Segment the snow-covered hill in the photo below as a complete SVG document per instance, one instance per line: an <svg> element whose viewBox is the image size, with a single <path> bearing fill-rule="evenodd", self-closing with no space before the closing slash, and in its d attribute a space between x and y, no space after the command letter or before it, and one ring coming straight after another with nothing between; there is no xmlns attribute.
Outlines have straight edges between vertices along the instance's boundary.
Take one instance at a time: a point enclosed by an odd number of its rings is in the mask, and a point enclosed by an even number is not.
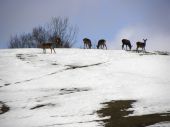
<svg viewBox="0 0 170 127"><path fill-rule="evenodd" d="M170 55L158 55L155 53L141 54L117 50L101 50L93 49L89 50L79 49L56 49L56 54L50 54L49 49L47 54L43 54L41 49L5 49L0 51L0 106L2 111L3 104L10 108L6 113L0 114L0 127L46 127L50 126L77 127L90 127L103 126L98 121L105 118L100 118L96 111L103 107L101 103L113 100L138 100L133 105L134 113L130 115L138 115L158 113L164 113L170 111L170 64ZM162 123L160 125L170 126L170 122Z"/></svg>

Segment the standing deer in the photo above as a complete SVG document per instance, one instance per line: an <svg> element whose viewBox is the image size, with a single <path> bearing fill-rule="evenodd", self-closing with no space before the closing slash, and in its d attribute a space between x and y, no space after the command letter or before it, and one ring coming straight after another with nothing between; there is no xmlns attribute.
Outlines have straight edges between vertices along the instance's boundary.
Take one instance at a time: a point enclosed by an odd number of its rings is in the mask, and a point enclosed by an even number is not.
<svg viewBox="0 0 170 127"><path fill-rule="evenodd" d="M136 51L139 52L138 48L142 48L142 51L145 51L145 48L147 39L143 39L144 42L136 42L136 46L137 45Z"/></svg>
<svg viewBox="0 0 170 127"><path fill-rule="evenodd" d="M132 46L129 40L125 39L122 39L122 51L124 48L125 45L126 47L126 51L127 49L127 45L129 48L130 51L132 47Z"/></svg>
<svg viewBox="0 0 170 127"><path fill-rule="evenodd" d="M59 45L62 46L61 40L58 36L55 40L55 42L50 42L41 44L40 46L43 50L43 53L46 53L46 49L51 49L51 54L53 49L54 53L56 53L54 47L55 49L55 45Z"/></svg>
<svg viewBox="0 0 170 127"><path fill-rule="evenodd" d="M102 39L101 38L98 42L98 43L97 47L96 45L97 49L102 48L100 49L104 49L104 47L105 47L107 51L106 40Z"/></svg>
<svg viewBox="0 0 170 127"><path fill-rule="evenodd" d="M86 48L89 49L87 48L91 49L92 46L91 41L90 39L86 38L83 39L84 45L84 49Z"/></svg>

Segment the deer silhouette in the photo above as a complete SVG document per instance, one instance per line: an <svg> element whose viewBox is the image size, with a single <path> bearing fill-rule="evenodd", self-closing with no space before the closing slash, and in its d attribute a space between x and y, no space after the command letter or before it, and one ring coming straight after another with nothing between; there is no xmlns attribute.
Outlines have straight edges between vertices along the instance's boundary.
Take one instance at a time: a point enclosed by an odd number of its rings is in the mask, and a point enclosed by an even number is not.
<svg viewBox="0 0 170 127"><path fill-rule="evenodd" d="M96 45L97 49L102 48L100 49L104 49L104 47L105 47L107 51L106 40L102 39L101 38L98 42L97 47Z"/></svg>
<svg viewBox="0 0 170 127"><path fill-rule="evenodd" d="M54 53L56 53L54 47L55 49L55 45L59 45L62 46L61 39L58 37L56 37L55 42L50 42L41 44L40 46L43 50L43 53L46 53L46 49L51 49L51 54L53 49Z"/></svg>
<svg viewBox="0 0 170 127"><path fill-rule="evenodd" d="M137 49L142 48L142 51L145 51L146 43L147 39L143 39L144 42L136 42L137 47L136 50L138 52L140 51Z"/></svg>
<svg viewBox="0 0 170 127"><path fill-rule="evenodd" d="M90 39L86 38L83 39L84 45L84 49L87 48L87 49L91 49L92 46L91 41Z"/></svg>
<svg viewBox="0 0 170 127"><path fill-rule="evenodd" d="M129 48L130 51L132 47L132 46L130 41L126 39L122 39L122 51L124 48L125 45L126 47L126 51L127 49L127 45Z"/></svg>

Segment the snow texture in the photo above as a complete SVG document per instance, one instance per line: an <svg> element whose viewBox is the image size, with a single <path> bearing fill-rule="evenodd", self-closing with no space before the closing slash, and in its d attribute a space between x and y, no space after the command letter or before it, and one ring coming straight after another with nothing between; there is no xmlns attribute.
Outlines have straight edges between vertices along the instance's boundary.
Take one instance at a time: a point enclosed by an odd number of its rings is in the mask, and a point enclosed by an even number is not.
<svg viewBox="0 0 170 127"><path fill-rule="evenodd" d="M162 55L150 54L146 55L141 53L128 52L119 50L75 49L56 49L56 54L51 54L49 49L46 54L43 54L41 49L4 49L0 51L0 101L10 107L9 111L0 115L0 127L56 127L60 126L67 127L91 127L102 126L96 120L102 119L97 115L96 111L102 107L101 103L113 100L138 100L133 105L134 115L139 115L155 113L161 113L170 111L170 77L170 55ZM155 124L155 126L170 126L169 122Z"/></svg>

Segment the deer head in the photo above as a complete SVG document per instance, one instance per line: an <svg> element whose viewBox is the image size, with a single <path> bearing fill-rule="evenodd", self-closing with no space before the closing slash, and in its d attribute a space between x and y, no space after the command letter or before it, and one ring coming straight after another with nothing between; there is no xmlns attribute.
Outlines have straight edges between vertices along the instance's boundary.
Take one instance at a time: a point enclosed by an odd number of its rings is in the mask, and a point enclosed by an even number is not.
<svg viewBox="0 0 170 127"><path fill-rule="evenodd" d="M55 41L58 45L62 46L61 40L60 37L56 37Z"/></svg>
<svg viewBox="0 0 170 127"><path fill-rule="evenodd" d="M132 49L133 45L129 45L130 51Z"/></svg>
<svg viewBox="0 0 170 127"><path fill-rule="evenodd" d="M147 39L143 39L144 43L146 43Z"/></svg>

